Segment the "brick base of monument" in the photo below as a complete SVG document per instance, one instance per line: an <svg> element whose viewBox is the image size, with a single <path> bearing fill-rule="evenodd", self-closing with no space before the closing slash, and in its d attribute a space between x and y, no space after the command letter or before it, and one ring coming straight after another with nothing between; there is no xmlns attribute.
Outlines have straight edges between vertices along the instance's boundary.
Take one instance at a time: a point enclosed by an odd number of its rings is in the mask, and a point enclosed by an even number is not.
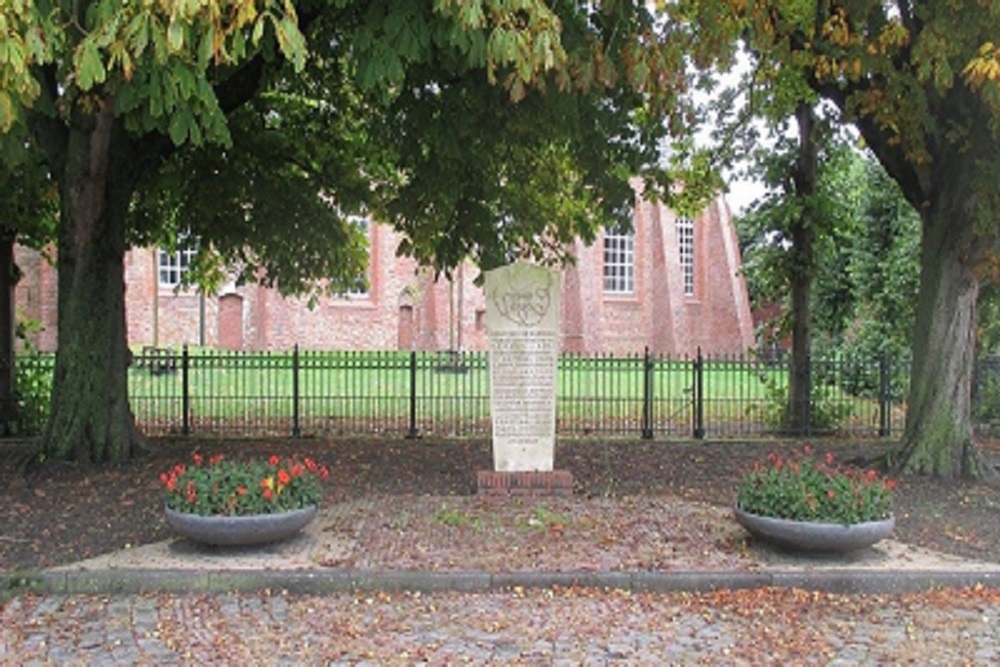
<svg viewBox="0 0 1000 667"><path fill-rule="evenodd" d="M496 497L521 496L535 497L548 496L570 496L573 491L573 476L568 470L539 471L502 471L484 470L477 473L478 492L479 496Z"/></svg>

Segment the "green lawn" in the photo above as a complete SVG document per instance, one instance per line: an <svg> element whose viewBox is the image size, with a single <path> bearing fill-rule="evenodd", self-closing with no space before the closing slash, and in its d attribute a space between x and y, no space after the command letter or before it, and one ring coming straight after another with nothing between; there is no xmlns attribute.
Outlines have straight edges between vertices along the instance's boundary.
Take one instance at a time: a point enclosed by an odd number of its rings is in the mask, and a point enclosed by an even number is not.
<svg viewBox="0 0 1000 667"><path fill-rule="evenodd" d="M188 353L187 372L189 428L193 430L290 432L296 421L302 433L406 432L412 424L420 431L447 434L487 434L489 429L489 372L485 353L466 353L458 357L429 352L415 354L413 368L408 352L300 352L297 361L293 353L229 353L197 350ZM640 434L643 427L647 376L643 357L565 357L561 358L557 378L557 417L560 434ZM758 433L774 429L788 370L782 366L770 366L753 359L705 360L702 373L702 417L706 432L720 434ZM696 384L693 360L654 359L650 359L650 424L655 434L688 437L693 433ZM174 370L154 374L141 357L130 372L130 394L138 420L152 430L180 431L184 413L184 365L178 354ZM853 396L834 383L822 385L823 403L834 407L839 427L868 430L877 426L877 401Z"/></svg>
<svg viewBox="0 0 1000 667"><path fill-rule="evenodd" d="M486 353L467 353L457 356L432 352L361 352L237 353L192 349L185 355L180 351L157 357L138 350L129 374L131 404L141 428L149 434L189 432L234 435L286 435L296 431L305 434L407 434L413 429L423 434L462 435L489 435L489 366ZM563 435L641 435L646 427L656 436L692 437L696 423L695 396L701 390L701 422L706 437L726 437L773 433L779 425L789 369L782 365L769 365L754 359L705 359L701 369L701 385L697 385L693 359L564 356L560 360L557 381L557 432ZM879 405L869 388L878 384L877 368L844 367L843 376L817 363L813 413L820 431L831 429L850 434L874 435L879 428ZM18 359L19 389L32 409L34 429L43 423L52 366L52 355L37 355ZM891 429L899 434L905 414L898 402L891 406ZM866 391L847 392L847 380Z"/></svg>

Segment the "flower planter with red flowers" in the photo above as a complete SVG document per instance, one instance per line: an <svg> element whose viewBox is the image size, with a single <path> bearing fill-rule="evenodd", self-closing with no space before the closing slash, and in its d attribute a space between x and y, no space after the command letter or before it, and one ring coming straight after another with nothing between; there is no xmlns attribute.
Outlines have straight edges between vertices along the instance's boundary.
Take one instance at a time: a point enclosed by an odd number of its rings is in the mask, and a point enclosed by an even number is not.
<svg viewBox="0 0 1000 667"><path fill-rule="evenodd" d="M808 446L801 452L787 459L772 453L766 461L759 463L740 481L734 513L737 522L756 538L787 548L810 551L847 552L870 546L890 535L896 524L892 511L894 480L882 477L875 471L835 465L832 455L828 454L823 458L815 458Z"/></svg>
<svg viewBox="0 0 1000 667"><path fill-rule="evenodd" d="M206 458L195 452L190 464L177 464L159 477L166 490L165 506L167 522L182 536L204 543L220 545L240 545L263 544L288 538L298 532L315 517L322 494L322 480L328 476L327 469L309 458L271 456L265 460L242 461L225 459L220 455Z"/></svg>
<svg viewBox="0 0 1000 667"><path fill-rule="evenodd" d="M787 549L820 552L849 552L868 547L890 536L895 526L894 516L879 520L848 524L794 520L762 516L745 512L736 507L734 511L737 522L756 538Z"/></svg>

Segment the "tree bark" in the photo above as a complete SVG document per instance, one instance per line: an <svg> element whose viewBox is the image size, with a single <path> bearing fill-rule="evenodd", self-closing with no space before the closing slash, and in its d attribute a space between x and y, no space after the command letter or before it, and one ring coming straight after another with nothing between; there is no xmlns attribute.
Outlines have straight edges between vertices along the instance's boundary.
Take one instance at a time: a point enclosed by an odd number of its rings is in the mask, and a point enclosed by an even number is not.
<svg viewBox="0 0 1000 667"><path fill-rule="evenodd" d="M818 167L818 149L815 133L816 118L811 104L801 103L795 112L799 130L799 141L792 179L795 198L799 205L797 217L793 222L790 232L792 242L791 259L792 362L789 388L788 427L794 434L809 435L811 430L811 387L810 358L812 323L810 301L815 259L815 225L811 217L811 199L815 193Z"/></svg>
<svg viewBox="0 0 1000 667"><path fill-rule="evenodd" d="M979 235L971 208L975 200L970 188L975 161L963 155L937 169L939 186L929 208L924 211L921 254L921 273L906 424L902 446L896 456L897 467L903 471L947 478L996 478L996 473L973 444L971 418L971 381L975 350L976 311L979 287L975 269L984 249L991 247L986 238Z"/></svg>
<svg viewBox="0 0 1000 667"><path fill-rule="evenodd" d="M112 101L105 101L103 107L92 113L77 112L68 126L52 126L40 145L46 146L53 172L59 175L61 209L58 236L58 340L52 398L52 409L40 455L43 460L73 461L88 464L125 460L135 453L141 442L129 404L127 386L128 354L124 302L124 268L126 218L129 203L141 171L135 145L129 140L120 121L115 119Z"/></svg>
<svg viewBox="0 0 1000 667"><path fill-rule="evenodd" d="M16 390L15 359L15 327L14 292L18 279L18 269L14 259L14 247L16 235L11 229L0 229L0 433L8 434L17 432L18 414L18 404Z"/></svg>

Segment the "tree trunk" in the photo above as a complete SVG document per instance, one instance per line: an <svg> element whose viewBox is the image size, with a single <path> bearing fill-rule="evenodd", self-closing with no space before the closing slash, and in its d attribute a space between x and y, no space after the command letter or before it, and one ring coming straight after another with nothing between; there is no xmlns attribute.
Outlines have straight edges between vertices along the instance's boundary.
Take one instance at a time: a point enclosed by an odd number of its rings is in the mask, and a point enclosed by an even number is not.
<svg viewBox="0 0 1000 667"><path fill-rule="evenodd" d="M16 392L15 357L15 327L14 292L18 279L18 269L14 260L15 232L3 228L0 232L0 433L8 434L17 432L18 413L18 404Z"/></svg>
<svg viewBox="0 0 1000 667"><path fill-rule="evenodd" d="M811 217L811 199L815 193L818 167L818 149L815 133L816 120L811 104L801 103L795 112L799 130L799 141L793 173L794 196L799 205L798 214L792 225L791 270L792 362L789 391L788 425L791 432L809 436L811 429L811 387L810 358L812 323L810 303L811 287L814 271L815 241L815 224Z"/></svg>
<svg viewBox="0 0 1000 667"><path fill-rule="evenodd" d="M797 265L791 287L792 347L791 371L789 389L788 426L793 433L807 436L811 434L812 421L811 390L811 360L810 356L812 327L810 303L811 295L811 272L807 276L805 267L811 265L813 254L813 233L798 220L792 230L792 260Z"/></svg>
<svg viewBox="0 0 1000 667"><path fill-rule="evenodd" d="M985 248L992 247L976 231L970 208L974 200L967 186L974 181L969 173L975 161L959 159L938 169L942 181L930 207L924 211L921 256L921 273L906 424L903 442L895 463L903 471L949 478L964 477L977 478L997 476L973 444L971 421L971 382L974 359L976 312L979 284L975 272L976 264Z"/></svg>
<svg viewBox="0 0 1000 667"><path fill-rule="evenodd" d="M68 127L59 127L61 142L54 142L51 135L42 145L60 145L59 151L48 151L54 174L59 174L61 209L58 238L58 340L52 398L52 409L40 456L45 460L75 461L86 464L125 460L134 454L141 442L128 401L127 384L128 354L124 305L124 280L125 226L129 202L140 171L132 157L136 154L119 121L114 118L113 104L106 101L103 108L91 115L76 114Z"/></svg>

